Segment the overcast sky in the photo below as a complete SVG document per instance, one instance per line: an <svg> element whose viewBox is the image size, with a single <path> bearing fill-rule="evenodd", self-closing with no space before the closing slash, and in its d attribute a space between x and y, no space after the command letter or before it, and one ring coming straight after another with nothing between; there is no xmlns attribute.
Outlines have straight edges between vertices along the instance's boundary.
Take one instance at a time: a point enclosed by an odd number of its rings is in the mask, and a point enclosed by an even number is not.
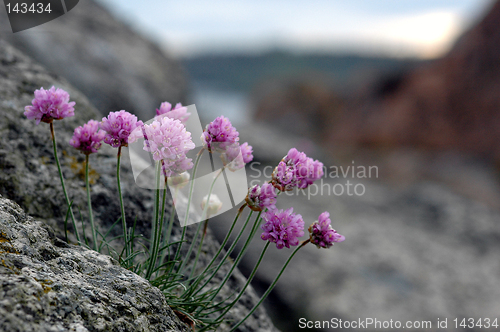
<svg viewBox="0 0 500 332"><path fill-rule="evenodd" d="M271 49L283 49L295 52L360 52L399 56L412 56L430 58L438 56L447 50L461 33L480 17L491 4L491 0L315 0L311 1L295 0L186 0L179 1L160 0L98 0L143 33L158 41L173 55L190 56L202 53L225 52L264 52Z"/></svg>

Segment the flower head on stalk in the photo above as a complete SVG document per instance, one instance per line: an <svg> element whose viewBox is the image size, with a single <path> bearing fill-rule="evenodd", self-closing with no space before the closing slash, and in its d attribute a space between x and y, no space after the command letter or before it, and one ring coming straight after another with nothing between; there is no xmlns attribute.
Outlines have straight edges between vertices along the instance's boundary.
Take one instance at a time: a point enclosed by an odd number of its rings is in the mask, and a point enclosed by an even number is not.
<svg viewBox="0 0 500 332"><path fill-rule="evenodd" d="M309 228L310 237L311 243L315 244L319 248L327 248L331 247L335 243L342 242L346 239L344 236L339 234L331 227L331 223L330 216L328 212L323 212L319 217Z"/></svg>
<svg viewBox="0 0 500 332"><path fill-rule="evenodd" d="M183 124L178 120L165 117L163 118L155 119L151 124L143 126L144 144L144 150L149 152L153 155L153 159L157 161L162 161L162 166L165 176L169 177L178 175L193 167L192 159L186 157L186 153L190 150L194 149L195 145L191 139L191 133L187 131Z"/></svg>
<svg viewBox="0 0 500 332"><path fill-rule="evenodd" d="M225 116L220 116L213 121L207 125L201 137L202 142L204 147L207 147L210 152L213 148L221 152L224 152L228 146L231 146L239 141L239 135L238 131L234 128L229 120Z"/></svg>
<svg viewBox="0 0 500 332"><path fill-rule="evenodd" d="M207 212L206 213L207 217L212 216L219 212L222 207L223 203L222 202L218 197L217 195L211 193L209 201L208 199L208 195L204 196L202 200L201 205L202 210L203 212L205 208L207 208ZM208 207L206 207L207 205L207 199L208 201Z"/></svg>
<svg viewBox="0 0 500 332"><path fill-rule="evenodd" d="M26 106L24 114L28 119L35 119L37 125L41 122L51 123L54 120L60 120L64 118L74 116L74 108L75 102L69 102L70 95L65 91L59 88L52 87L48 90L44 90L43 87L34 92L35 97L32 101L32 105Z"/></svg>
<svg viewBox="0 0 500 332"><path fill-rule="evenodd" d="M261 239L276 243L276 248L281 249L284 247L290 248L290 246L295 246L299 244L299 239L297 238L304 236L304 222L301 215L293 213L293 207L286 210L271 210L264 213L265 224L260 227L265 231L261 235Z"/></svg>
<svg viewBox="0 0 500 332"><path fill-rule="evenodd" d="M142 126L143 122L138 120L136 116L128 112L123 110L116 112L110 112L107 117L103 117L100 126L106 133L104 140L104 142L114 147L127 146L129 142L131 143L135 139L131 135L132 132L137 133L136 128Z"/></svg>
<svg viewBox="0 0 500 332"><path fill-rule="evenodd" d="M261 186L256 185L250 188L247 195L245 199L248 204L249 208L255 211L261 211L266 208L270 210L276 209L276 197L277 197L274 186L269 183L265 183Z"/></svg>
<svg viewBox="0 0 500 332"><path fill-rule="evenodd" d="M163 115L170 118L179 120L184 124L186 123L188 119L191 114L187 112L188 109L180 103L177 103L172 109L172 104L165 102L161 103L161 104L159 109L156 109L156 114L157 116L161 116Z"/></svg>
<svg viewBox="0 0 500 332"><path fill-rule="evenodd" d="M249 145L247 141L240 146L240 148L244 163L246 164L252 161L253 159L253 150L252 146Z"/></svg>
<svg viewBox="0 0 500 332"><path fill-rule="evenodd" d="M184 187L188 184L188 182L190 179L190 175L188 172L184 172L180 174L175 176L169 177L167 180L167 184L172 187L176 189L180 189Z"/></svg>
<svg viewBox="0 0 500 332"><path fill-rule="evenodd" d="M101 146L103 140L105 136L105 132L103 130L99 130L99 122L95 120L91 120L82 126L75 128L73 136L69 142L70 145L79 150L84 154L88 155L92 153L96 153Z"/></svg>
<svg viewBox="0 0 500 332"><path fill-rule="evenodd" d="M305 189L315 181L323 176L323 164L317 160L307 157L306 153L300 152L293 147L280 162L273 172L272 177L272 184L278 189L282 191L289 191L296 187L301 189Z"/></svg>
<svg viewBox="0 0 500 332"><path fill-rule="evenodd" d="M233 144L226 147L225 152L221 154L221 158L224 164L228 169L232 171L236 171L244 167L246 163L252 162L253 158L252 151L253 153L252 147L246 142L241 145L237 142Z"/></svg>

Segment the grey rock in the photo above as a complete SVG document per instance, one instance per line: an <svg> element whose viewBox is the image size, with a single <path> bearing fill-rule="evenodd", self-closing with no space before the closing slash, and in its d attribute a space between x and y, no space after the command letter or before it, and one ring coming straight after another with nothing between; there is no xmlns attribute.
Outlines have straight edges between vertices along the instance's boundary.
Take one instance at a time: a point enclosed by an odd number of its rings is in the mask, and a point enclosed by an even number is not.
<svg viewBox="0 0 500 332"><path fill-rule="evenodd" d="M86 197L81 165L83 157L68 144L74 129L93 118L98 118L98 113L86 98L65 80L47 72L40 66L5 42L0 40L0 110L2 117L0 124L0 168L0 194L16 202L30 215L52 227L57 238L65 239L63 223L66 209L53 155L48 125L43 123L37 125L23 115L24 106L30 104L34 90L43 87L48 88L53 85L63 88L69 92L72 100L76 102L74 117L55 122L55 126L59 155L66 180L66 187L75 207L80 207L88 238L90 237L86 211ZM94 216L98 229L102 232L109 230L111 226L120 216L115 176L117 150L104 145L99 153L90 156L90 164L95 180L91 191ZM153 203L153 191L139 188L134 182L127 149L124 148L121 169L122 189L124 196L126 215L129 228L136 219L137 226L136 233L150 238ZM238 331L276 331L264 310L260 308ZM229 318L238 322L258 300L251 286L242 300L229 314ZM218 243L210 232L205 241L200 267L212 257L218 248ZM228 286L223 289L222 294L229 295L244 284L245 280L238 271ZM176 220L174 228L174 240L179 237L181 230ZM108 237L121 235L121 227L115 227ZM188 239L193 237L196 225L188 227ZM69 241L76 244L71 225ZM171 200L168 198L167 219L171 209ZM220 280L226 270L223 269L215 280ZM81 225L78 232L83 233ZM187 245L182 249L187 251Z"/></svg>
<svg viewBox="0 0 500 332"><path fill-rule="evenodd" d="M169 56L156 45L113 17L106 8L92 0L78 2L77 6L62 17L37 27L13 34L9 33L2 34L13 45L36 60L49 70L62 76L86 95L102 114L124 109L137 115L147 121L163 101L174 103L185 101L187 85L186 75L178 62ZM0 31L10 31L10 26L3 6L0 10Z"/></svg>
<svg viewBox="0 0 500 332"><path fill-rule="evenodd" d="M188 327L181 323L167 303L163 294L146 280L119 266L118 262L110 257L79 246L69 245L57 238L53 230L44 223L26 215L17 204L0 196L0 330L12 332L17 331L34 331L38 332L67 331L85 332L90 331L188 331Z"/></svg>

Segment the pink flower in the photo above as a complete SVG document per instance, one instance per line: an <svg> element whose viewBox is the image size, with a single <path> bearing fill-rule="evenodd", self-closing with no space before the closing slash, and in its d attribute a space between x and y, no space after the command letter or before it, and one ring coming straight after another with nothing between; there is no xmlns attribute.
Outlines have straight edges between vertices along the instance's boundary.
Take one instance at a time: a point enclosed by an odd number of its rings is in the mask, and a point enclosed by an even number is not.
<svg viewBox="0 0 500 332"><path fill-rule="evenodd" d="M247 141L240 146L240 148L244 163L246 164L252 161L253 159L252 151L253 152L252 146L249 145Z"/></svg>
<svg viewBox="0 0 500 332"><path fill-rule="evenodd" d="M163 162L163 169L165 176L169 177L178 175L193 167L192 160L186 157L186 152L196 147L191 138L191 133L187 131L183 124L179 120L163 117L154 120L151 124L143 126L144 144L144 150L152 153L154 160Z"/></svg>
<svg viewBox="0 0 500 332"><path fill-rule="evenodd" d="M92 120L82 126L75 128L73 136L69 142L70 146L71 145L82 152L81 153L88 155L88 154L95 153L101 147L103 138L105 137L105 132L99 129L99 125L98 121Z"/></svg>
<svg viewBox="0 0 500 332"><path fill-rule="evenodd" d="M136 133L140 132L135 128L143 126L143 121L138 121L136 116L128 112L122 110L118 112L110 112L108 117L103 117L100 127L106 132L104 142L114 147L127 146L129 142L132 143L136 139L135 134L129 138L132 132Z"/></svg>
<svg viewBox="0 0 500 332"><path fill-rule="evenodd" d="M271 210L264 213L265 224L260 227L265 231L261 234L261 239L276 243L276 248L281 249L284 247L290 248L290 246L295 246L299 244L299 239L297 238L304 236L304 222L301 215L293 213L293 208L290 208L284 211L282 210Z"/></svg>
<svg viewBox="0 0 500 332"><path fill-rule="evenodd" d="M304 189L323 176L323 164L317 160L307 157L305 153L301 152L294 148L292 148L273 171L272 180L273 185L278 189L282 191L289 191L296 187Z"/></svg>
<svg viewBox="0 0 500 332"><path fill-rule="evenodd" d="M252 147L246 142L240 146L237 142L231 145L225 147L225 151L222 153L221 158L224 164L229 170L234 171L238 170L244 167L246 163L251 162L253 159L252 151Z"/></svg>
<svg viewBox="0 0 500 332"><path fill-rule="evenodd" d="M65 91L59 88L57 89L53 86L48 90L44 90L43 87L34 92L35 97L32 101L32 105L26 106L24 114L28 119L35 119L38 125L40 121L48 123L54 120L60 120L64 118L74 116L74 108L75 102L69 102L70 95Z"/></svg>
<svg viewBox="0 0 500 332"><path fill-rule="evenodd" d="M256 185L248 189L248 194L245 200L248 204L250 209L254 211L261 211L267 208L267 209L272 210L276 209L276 197L277 197L274 186L269 183L265 183L261 186Z"/></svg>
<svg viewBox="0 0 500 332"><path fill-rule="evenodd" d="M208 148L209 151L212 151L212 147L219 151L224 152L228 146L231 146L239 141L239 134L228 119L224 116L220 116L213 121L207 125L201 137L204 146Z"/></svg>
<svg viewBox="0 0 500 332"><path fill-rule="evenodd" d="M342 242L346 239L344 236L339 234L331 227L331 223L330 216L328 212L323 212L319 217L317 221L312 224L309 228L310 236L311 243L315 244L319 248L328 248L332 246L336 242Z"/></svg>
<svg viewBox="0 0 500 332"><path fill-rule="evenodd" d="M162 102L159 109L156 109L156 115L159 116L164 115L170 118L179 120L184 124L186 123L188 119L191 114L187 112L187 107L183 106L182 105L181 103L177 103L173 109L171 104L167 102Z"/></svg>

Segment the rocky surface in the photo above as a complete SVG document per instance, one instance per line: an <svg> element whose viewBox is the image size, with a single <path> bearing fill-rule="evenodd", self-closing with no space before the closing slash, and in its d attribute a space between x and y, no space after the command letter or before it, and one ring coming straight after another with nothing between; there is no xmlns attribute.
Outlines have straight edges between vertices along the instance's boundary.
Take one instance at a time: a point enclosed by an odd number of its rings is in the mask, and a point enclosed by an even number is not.
<svg viewBox="0 0 500 332"><path fill-rule="evenodd" d="M0 196L0 330L14 332L76 331L80 332L95 331L189 331L188 327L182 323L168 305L161 291L139 276L120 267L117 261L110 257L79 246L69 245L57 238L53 230L44 223L29 216L15 203Z"/></svg>
<svg viewBox="0 0 500 332"><path fill-rule="evenodd" d="M173 103L184 102L187 88L186 76L179 64L152 42L141 36L119 20L115 19L104 7L93 0L81 1L68 13L57 19L40 26L14 34L8 32L10 28L4 7L0 7L0 31L6 31L0 34L16 47L36 60L49 70L62 76L86 95L102 114L123 109L136 114L143 120L148 120L160 103L167 100Z"/></svg>
<svg viewBox="0 0 500 332"><path fill-rule="evenodd" d="M59 155L66 180L66 186L75 207L80 207L84 222L86 222L86 202L82 169L82 156L68 144L74 128L93 118L99 118L96 110L85 97L65 80L48 72L43 68L5 42L0 40L0 111L2 118L0 125L0 185L0 194L18 203L28 214L52 227L57 237L64 239L63 224L66 209L54 160L48 125L43 123L37 125L23 115L24 106L30 104L34 90L43 87L48 88L54 85L69 91L72 100L76 102L74 117L55 122L55 126ZM104 145L99 153L90 156L91 177L95 180L92 186L92 201L95 220L100 231L107 231L120 215L115 176L116 168L116 149ZM137 219L137 233L150 238L150 224L153 206L152 191L140 188L134 184L127 148L123 151L121 175L127 220L130 226ZM262 308L241 327L239 331L276 331L265 312ZM256 301L256 296L251 288L248 293L229 315L234 320L239 320ZM218 244L210 234L205 241L202 260L206 261L214 254ZM224 288L224 294L229 294L244 283L244 278L237 272L229 287ZM121 235L121 227L115 227L109 236ZM188 228L188 233L191 237L197 225ZM175 225L174 232L177 237L180 233L181 229ZM70 226L70 241L75 242L72 229ZM90 238L89 229L87 224L87 237Z"/></svg>

